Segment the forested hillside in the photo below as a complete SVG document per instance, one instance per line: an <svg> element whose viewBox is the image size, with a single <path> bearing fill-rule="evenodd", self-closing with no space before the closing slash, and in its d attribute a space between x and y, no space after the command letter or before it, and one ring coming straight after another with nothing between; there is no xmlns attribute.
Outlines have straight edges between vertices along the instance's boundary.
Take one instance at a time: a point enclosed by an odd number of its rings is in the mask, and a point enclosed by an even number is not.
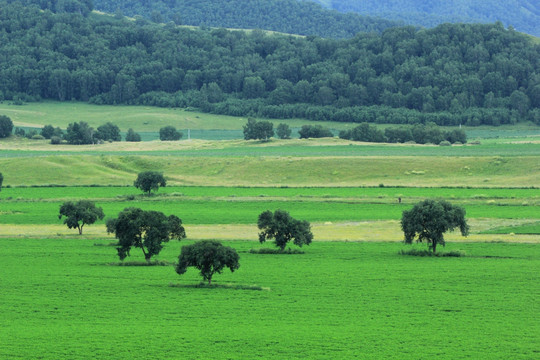
<svg viewBox="0 0 540 360"><path fill-rule="evenodd" d="M301 1L314 1L341 12L353 12L365 15L378 16L388 19L403 21L408 24L419 25L427 27L433 27L444 22L491 23L501 20L505 26L513 25L519 31L528 33L540 37L540 2L536 0L450 0L444 1L418 0L303 0Z"/></svg>
<svg viewBox="0 0 540 360"><path fill-rule="evenodd" d="M343 38L349 38L360 32L380 32L390 27L400 25L397 22L358 15L353 13L345 14L323 8L319 5L311 2L305 3L294 0L201 0L197 1L181 0L158 0L154 1L134 0L93 0L96 9L112 13L134 16L138 15L156 22L167 22L172 21L176 24L244 29L260 29L302 35L314 35L322 37Z"/></svg>
<svg viewBox="0 0 540 360"><path fill-rule="evenodd" d="M19 102L43 99L88 101L99 104L141 104L176 107L196 107L208 112L244 116L279 118L302 118L350 122L413 123L432 121L444 125L504 124L530 120L540 124L540 46L532 44L529 37L497 25L443 25L431 30L419 30L409 27L387 29L382 35L362 34L347 40L271 35L258 31L249 32L202 28L196 30L172 25L157 25L141 19L135 21L109 16L90 14L86 17L77 10L73 13L58 13L0 0L0 99Z"/></svg>

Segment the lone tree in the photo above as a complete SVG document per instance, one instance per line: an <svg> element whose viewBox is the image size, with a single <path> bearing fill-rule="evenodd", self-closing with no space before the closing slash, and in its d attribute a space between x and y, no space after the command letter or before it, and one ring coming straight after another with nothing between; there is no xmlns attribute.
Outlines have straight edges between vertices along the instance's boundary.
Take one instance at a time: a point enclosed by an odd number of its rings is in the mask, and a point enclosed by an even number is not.
<svg viewBox="0 0 540 360"><path fill-rule="evenodd" d="M149 195L153 190L157 191L160 186L165 187L166 185L166 181L162 173L153 171L148 171L139 173L137 178L134 183L135 187L145 192Z"/></svg>
<svg viewBox="0 0 540 360"><path fill-rule="evenodd" d="M11 136L13 129L13 123L11 119L7 116L3 115L0 115L0 138L5 138Z"/></svg>
<svg viewBox="0 0 540 360"><path fill-rule="evenodd" d="M276 131L279 138L282 139L290 139L292 131L288 125L284 123L280 123L277 127Z"/></svg>
<svg viewBox="0 0 540 360"><path fill-rule="evenodd" d="M67 128L65 136L65 140L70 144L75 145L89 144L93 144L94 128L90 127L88 123L82 121L80 122L70 123Z"/></svg>
<svg viewBox="0 0 540 360"><path fill-rule="evenodd" d="M269 239L274 238L276 246L280 248L282 252L291 239L297 246L308 245L312 242L313 236L309 222L297 220L291 217L287 211L277 210L273 213L268 210L259 215L258 222L258 228L263 231L259 233L259 241L262 243Z"/></svg>
<svg viewBox="0 0 540 360"><path fill-rule="evenodd" d="M227 266L233 272L239 268L239 256L234 248L223 246L220 242L212 240L204 240L191 245L183 246L179 257L179 261L176 267L176 272L181 275L187 271L187 268L193 266L200 270L200 275L211 285L212 278L215 273L221 274L223 269Z"/></svg>
<svg viewBox="0 0 540 360"><path fill-rule="evenodd" d="M162 243L167 242L171 239L176 239L180 240L186 237L185 231L181 219L174 215L166 216L161 212L155 211L145 211L141 209L131 207L125 209L118 214L118 218L114 219L109 219L106 224L108 234L113 232L118 240L119 246L117 249L120 260L124 260L130 253L131 247L141 248L146 261L150 261L151 257L158 254L163 247Z"/></svg>
<svg viewBox="0 0 540 360"><path fill-rule="evenodd" d="M259 140L268 141L270 137L274 136L273 124L268 121L261 121L257 122L255 119L249 118L247 122L243 127L244 139L247 140L257 139Z"/></svg>
<svg viewBox="0 0 540 360"><path fill-rule="evenodd" d="M4 174L0 173L0 192L2 188L3 181L4 177L3 179L3 175Z"/></svg>
<svg viewBox="0 0 540 360"><path fill-rule="evenodd" d="M139 142L141 141L141 137L140 134L136 133L132 128L129 128L126 135L126 142Z"/></svg>
<svg viewBox="0 0 540 360"><path fill-rule="evenodd" d="M469 227L465 218L465 210L461 207L455 206L448 202L443 200L425 200L415 205L412 209L403 212L401 222L401 227L404 233L405 239L405 243L410 244L416 237L418 242L427 242L430 250L435 254L438 243L444 247L445 243L443 233L459 228L462 235L467 236L469 231Z"/></svg>
<svg viewBox="0 0 540 360"><path fill-rule="evenodd" d="M81 200L77 202L68 201L61 205L58 218L60 219L65 216L64 222L70 229L77 228L80 236L82 234L83 228L86 224L90 225L94 223L98 220L102 220L105 216L101 207L96 207L92 201L85 200Z"/></svg>
<svg viewBox="0 0 540 360"><path fill-rule="evenodd" d="M183 133L178 131L175 127L171 126L167 126L160 129L160 140L163 141L176 141L182 138L183 134Z"/></svg>
<svg viewBox="0 0 540 360"><path fill-rule="evenodd" d="M121 137L120 130L118 126L110 122L105 123L107 124L100 125L94 135L94 138L99 140L106 141L121 141Z"/></svg>

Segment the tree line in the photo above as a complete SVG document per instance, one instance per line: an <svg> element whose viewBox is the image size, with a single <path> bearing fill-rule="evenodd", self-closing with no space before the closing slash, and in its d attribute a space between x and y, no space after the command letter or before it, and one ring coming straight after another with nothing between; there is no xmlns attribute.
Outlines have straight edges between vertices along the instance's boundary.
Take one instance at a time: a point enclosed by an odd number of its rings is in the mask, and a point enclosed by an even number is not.
<svg viewBox="0 0 540 360"><path fill-rule="evenodd" d="M389 28L381 34L358 34L352 39L338 40L310 36L302 37L207 28L191 29L170 25L157 25L138 18L134 21L96 14L60 13L23 6L20 2L0 0L0 78L0 99L17 103L43 99L88 101L97 104L133 104L169 107L194 107L210 113L269 118L301 118L332 121L409 124L434 122L439 125L498 125L530 120L540 125L540 46L534 45L528 37L498 23L489 25L445 24L429 30L419 30L413 27Z"/></svg>

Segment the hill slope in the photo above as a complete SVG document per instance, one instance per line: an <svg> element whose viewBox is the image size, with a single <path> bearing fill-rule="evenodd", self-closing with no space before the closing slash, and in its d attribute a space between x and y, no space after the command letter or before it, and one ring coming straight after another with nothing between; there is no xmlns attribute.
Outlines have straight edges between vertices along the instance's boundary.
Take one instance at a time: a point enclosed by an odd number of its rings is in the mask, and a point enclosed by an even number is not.
<svg viewBox="0 0 540 360"><path fill-rule="evenodd" d="M387 29L382 35L361 34L350 40L339 40L272 35L261 32L228 31L223 29L190 29L170 24L163 26L140 19L135 21L95 14L85 17L77 13L55 13L0 0L0 89L0 100L28 101L45 99L90 101L99 104L136 104L169 107L196 107L208 112L238 116L253 116L273 118L301 118L347 122L414 123L432 121L442 125L506 124L526 120L540 123L540 46L534 45L528 36L504 28L500 25L442 25L432 30L419 30L409 27Z"/></svg>
<svg viewBox="0 0 540 360"><path fill-rule="evenodd" d="M501 20L505 26L512 25L519 31L525 32L540 37L540 2L533 0L450 0L445 1L407 0L312 0L329 8L344 12L352 12L372 16L378 16L388 19L403 21L408 24L419 25L427 27L432 27L445 22L490 23Z"/></svg>
<svg viewBox="0 0 540 360"><path fill-rule="evenodd" d="M94 0L95 9L113 13L121 13L128 16L138 15L156 22L165 22L172 21L177 24L198 26L203 25L214 27L219 27L243 29L261 29L293 34L338 38L349 38L360 32L381 32L387 28L400 25L396 22L353 14L345 14L325 9L315 3L304 3L293 0L201 0L197 1L175 0L139 1L135 0Z"/></svg>

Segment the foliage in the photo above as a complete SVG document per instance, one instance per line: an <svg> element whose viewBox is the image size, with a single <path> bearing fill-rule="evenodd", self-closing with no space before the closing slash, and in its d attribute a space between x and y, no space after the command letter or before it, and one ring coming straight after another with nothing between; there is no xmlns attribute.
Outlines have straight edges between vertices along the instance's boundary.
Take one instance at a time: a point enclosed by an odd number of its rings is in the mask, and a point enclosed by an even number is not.
<svg viewBox="0 0 540 360"><path fill-rule="evenodd" d="M2 188L4 178L2 173L0 173L0 190L1 192Z"/></svg>
<svg viewBox="0 0 540 360"><path fill-rule="evenodd" d="M311 227L309 222L304 220L302 221L292 218L288 212L278 209L273 213L268 210L261 213L258 218L258 228L262 230L259 234L259 241L262 243L273 238L277 247L284 250L288 242L292 240L294 244L301 247L303 245L309 245L313 239L313 235L311 231Z"/></svg>
<svg viewBox="0 0 540 360"><path fill-rule="evenodd" d="M137 178L134 183L135 187L149 194L153 191L158 191L159 187L166 187L166 180L162 173L154 171L146 171L138 174Z"/></svg>
<svg viewBox="0 0 540 360"><path fill-rule="evenodd" d="M304 139L310 138L314 138L333 137L332 133L329 129L325 128L320 125L303 125L299 131L300 138L306 138Z"/></svg>
<svg viewBox="0 0 540 360"><path fill-rule="evenodd" d="M461 251L439 252L434 252L427 250L423 250L411 249L409 250L400 250L399 253L401 255L417 256L422 257L430 257L434 256L441 257L462 257L466 255L462 252Z"/></svg>
<svg viewBox="0 0 540 360"><path fill-rule="evenodd" d="M181 275L187 271L187 268L193 266L200 270L200 275L207 281L210 286L212 278L215 273L221 274L225 267L229 268L232 273L240 267L238 254L234 248L223 246L220 242L212 240L204 240L191 245L183 246L180 253L178 263L176 266L176 272Z"/></svg>
<svg viewBox="0 0 540 360"><path fill-rule="evenodd" d="M0 115L0 138L5 138L11 136L13 129L13 125L12 120L8 117L4 115Z"/></svg>
<svg viewBox="0 0 540 360"><path fill-rule="evenodd" d="M110 122L107 122L107 123L98 127L96 133L94 134L94 138L104 141L121 141L121 139L120 130L118 126Z"/></svg>
<svg viewBox="0 0 540 360"><path fill-rule="evenodd" d="M184 133L177 131L176 127L170 126L166 126L162 128L161 128L159 132L159 137L161 141L176 141L182 138L183 134Z"/></svg>
<svg viewBox="0 0 540 360"><path fill-rule="evenodd" d="M94 144L94 129L88 125L88 123L81 121L82 122L69 123L66 133L64 137L68 144L77 145L90 144Z"/></svg>
<svg viewBox="0 0 540 360"><path fill-rule="evenodd" d="M192 29L133 21L95 14L86 18L76 15L57 14L12 2L1 8L0 20L0 50L5 55L0 61L0 77L11 80L0 83L0 93L5 100L26 97L28 101L43 99L88 101L97 104L136 104L178 108L195 107L209 113L282 119L299 118L321 121L415 124L435 123L442 126L514 124L521 121L530 121L540 124L540 91L539 68L540 46L532 43L529 37L497 24L446 24L428 30L409 27L389 28L382 35L362 34L347 40L294 37L259 32L245 32L206 28ZM28 35L37 40L28 41ZM14 58L21 61L1 60Z"/></svg>
<svg viewBox="0 0 540 360"><path fill-rule="evenodd" d="M53 137L57 137L61 138L63 135L63 131L58 127L55 128L51 125L45 125L42 129L41 131L41 135L46 139L50 139Z"/></svg>
<svg viewBox="0 0 540 360"><path fill-rule="evenodd" d="M288 125L284 123L280 123L277 127L276 132L279 138L282 139L290 139L292 131Z"/></svg>
<svg viewBox="0 0 540 360"><path fill-rule="evenodd" d="M429 248L435 254L437 245L445 245L443 234L448 231L452 231L458 227L463 236L468 236L469 228L465 218L465 211L462 207L454 205L444 200L432 200L428 199L415 205L411 210L405 210L402 214L401 225L405 238L405 243L410 244L416 237L418 242L424 242L428 243Z"/></svg>
<svg viewBox="0 0 540 360"><path fill-rule="evenodd" d="M22 128L16 127L18 128L15 128L14 132L15 136L21 137L25 137L26 133L24 129Z"/></svg>
<svg viewBox="0 0 540 360"><path fill-rule="evenodd" d="M301 2L294 0L251 0L247 2L242 0L212 1L168 1L164 0L152 1L130 1L94 0L95 8L112 13L118 10L123 14L129 16L141 15L155 22L166 22L171 21L177 25L208 26L222 28L249 29L260 29L304 35L314 35L322 37L345 38L353 37L360 32L379 32L398 23L379 18L373 18L356 14L341 14L337 12L326 10L317 5L310 2Z"/></svg>
<svg viewBox="0 0 540 360"><path fill-rule="evenodd" d="M454 129L450 131L441 130L435 123L431 122L427 124L416 124L413 126L387 127L383 132L376 127L367 123L363 123L352 129L348 130L344 130L339 133L340 138L348 140L381 143L381 142L396 143L405 143L411 141L420 144L432 143L433 144L439 144L444 141L450 144L455 143L467 143L467 136L464 130L460 129Z"/></svg>
<svg viewBox="0 0 540 360"><path fill-rule="evenodd" d="M128 142L140 142L142 137L131 128L129 128L126 134L126 139L124 139Z"/></svg>
<svg viewBox="0 0 540 360"><path fill-rule="evenodd" d="M146 261L150 261L151 257L158 254L163 247L163 243L173 239L181 240L186 237L185 231L182 225L182 221L176 215L165 216L162 212L154 211L145 211L138 208L130 207L120 212L117 218L108 220L106 224L108 234L113 232L118 240L118 245L117 249L120 260L124 260L129 255L131 247L141 248Z"/></svg>
<svg viewBox="0 0 540 360"><path fill-rule="evenodd" d="M267 141L274 135L273 123L266 121L256 121L255 119L249 118L247 122L243 127L244 139L247 140L255 139Z"/></svg>
<svg viewBox="0 0 540 360"><path fill-rule="evenodd" d="M404 0L398 2L390 0L365 0L361 1L351 0L330 1L331 8L342 12L382 17L396 21L401 21L418 26L431 27L447 22L478 23L489 23L497 19L508 25L512 25L523 31L536 36L540 36L538 25L540 21L540 8L537 2L526 0L510 0L501 2L497 0L456 0L444 1ZM317 0L317 2L327 4L327 0ZM523 9L523 11L516 11L516 9Z"/></svg>
<svg viewBox="0 0 540 360"><path fill-rule="evenodd" d="M94 223L98 220L102 220L105 216L102 207L96 207L94 202L87 200L80 200L76 202L68 201L63 203L60 207L58 219L65 217L64 222L70 229L77 228L80 236L82 234L83 228L86 224L90 225Z"/></svg>

